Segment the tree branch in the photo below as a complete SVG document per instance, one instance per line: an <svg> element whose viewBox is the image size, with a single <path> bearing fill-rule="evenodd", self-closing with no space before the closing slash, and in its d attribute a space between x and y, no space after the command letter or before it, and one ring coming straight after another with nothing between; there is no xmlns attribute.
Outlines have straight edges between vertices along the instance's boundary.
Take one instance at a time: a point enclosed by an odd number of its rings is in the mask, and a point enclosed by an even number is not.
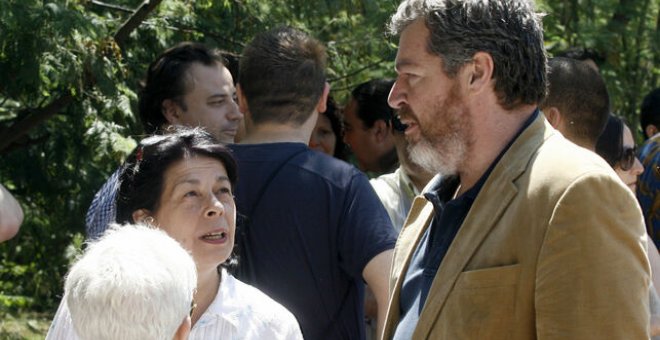
<svg viewBox="0 0 660 340"><path fill-rule="evenodd" d="M133 10L130 9L122 6L111 4L110 4L95 0L91 0L90 3L97 6L109 9L123 12L128 13L133 13Z"/></svg>
<svg viewBox="0 0 660 340"><path fill-rule="evenodd" d="M124 44L131 32L133 32L146 18L163 0L151 0L153 1L145 0L142 4L133 14L119 29L114 36L115 41L121 50L124 50Z"/></svg>
<svg viewBox="0 0 660 340"><path fill-rule="evenodd" d="M17 116L22 118L18 118L4 127L0 127L0 136L4 136L0 141L0 153L6 152L7 149L13 149L12 144L18 141L32 129L53 116L63 109L73 101L75 97L68 91L63 94L44 106L32 109L26 109L21 111ZM160 4L162 0L151 1L146 0L134 13L119 29L114 35L114 39L121 50L123 50L123 44L133 30L137 28L154 8ZM83 90L93 87L95 83L91 74L86 72L83 75Z"/></svg>
<svg viewBox="0 0 660 340"><path fill-rule="evenodd" d="M67 93L57 98L46 106L35 109L26 109L26 111L30 111L26 117L13 124L8 127L3 128L0 134L4 136L0 141L0 151L4 151L6 149L13 143L18 140L30 130L39 124L53 116L70 103L72 102L73 97L68 91Z"/></svg>
<svg viewBox="0 0 660 340"><path fill-rule="evenodd" d="M333 82L344 79L352 77L368 69L381 65L381 64L386 61L382 59L378 61L359 68L348 73L334 78L330 78L329 77L328 82Z"/></svg>

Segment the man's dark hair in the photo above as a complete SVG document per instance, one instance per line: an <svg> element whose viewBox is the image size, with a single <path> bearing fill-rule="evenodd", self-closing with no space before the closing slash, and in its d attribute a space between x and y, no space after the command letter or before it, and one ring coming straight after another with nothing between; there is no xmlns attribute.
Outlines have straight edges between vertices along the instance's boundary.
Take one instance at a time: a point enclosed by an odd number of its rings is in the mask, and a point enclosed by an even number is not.
<svg viewBox="0 0 660 340"><path fill-rule="evenodd" d="M188 109L182 99L189 87L189 79L187 73L193 63L199 63L205 66L211 66L219 63L224 65L224 58L216 51L208 48L202 44L190 42L183 42L163 52L149 67L139 95L139 113L145 134L158 133L160 128L167 122L162 112L162 104L164 100L169 99L174 101L184 110Z"/></svg>
<svg viewBox="0 0 660 340"><path fill-rule="evenodd" d="M540 106L542 110L551 107L556 107L567 122L566 126L569 139L575 139L595 145L607 122L610 111L609 96L605 82L599 73L584 62L576 59L558 57L550 59L548 78L549 89L547 96Z"/></svg>
<svg viewBox="0 0 660 340"><path fill-rule="evenodd" d="M501 106L509 110L521 104L530 104L537 105L544 98L546 90L546 56L540 15L536 14L532 2L525 0L476 1L442 0L437 1L421 0L406 0L400 5L389 25L390 34L398 35L409 25L418 19L423 19L429 31L428 51L442 57L444 71L453 78L461 68L470 61L477 52L486 52L492 57L494 65L493 78L495 82L494 88Z"/></svg>
<svg viewBox="0 0 660 340"><path fill-rule="evenodd" d="M560 57L574 59L584 61L592 60L596 65L600 65L605 62L605 57L601 54L592 49L588 48L580 47L572 47L560 52L555 55L556 57Z"/></svg>
<svg viewBox="0 0 660 340"><path fill-rule="evenodd" d="M256 36L244 50L239 69L239 84L242 92L246 99L253 122L257 124L265 122L290 123L301 125L311 116L323 92L326 80L325 73L326 56L324 47L320 42L299 30L289 27L280 27Z"/></svg>
<svg viewBox="0 0 660 340"><path fill-rule="evenodd" d="M660 88L656 88L647 94L643 100L641 107L640 114L640 122L643 132L645 140L649 137L646 134L646 128L650 125L655 125L660 131Z"/></svg>
<svg viewBox="0 0 660 340"><path fill-rule="evenodd" d="M359 85L352 90L352 97L357 103L357 116L363 123L366 128L371 128L377 120L382 120L386 122L389 127L394 115L394 110L389 106L388 101L389 93L394 83L394 80L388 79L374 79Z"/></svg>

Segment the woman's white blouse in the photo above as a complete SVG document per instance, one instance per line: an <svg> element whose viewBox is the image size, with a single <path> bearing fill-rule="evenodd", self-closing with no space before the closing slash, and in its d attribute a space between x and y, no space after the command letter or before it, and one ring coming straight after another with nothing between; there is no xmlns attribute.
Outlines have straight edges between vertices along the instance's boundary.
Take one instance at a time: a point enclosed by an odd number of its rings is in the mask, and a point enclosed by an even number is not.
<svg viewBox="0 0 660 340"><path fill-rule="evenodd" d="M207 309L191 330L188 340L227 339L243 339L247 340L268 339L298 340L303 338L297 321L293 315L284 307L257 289L240 281L223 271L222 280L215 298ZM78 340L74 329L64 296L47 334L46 340Z"/></svg>

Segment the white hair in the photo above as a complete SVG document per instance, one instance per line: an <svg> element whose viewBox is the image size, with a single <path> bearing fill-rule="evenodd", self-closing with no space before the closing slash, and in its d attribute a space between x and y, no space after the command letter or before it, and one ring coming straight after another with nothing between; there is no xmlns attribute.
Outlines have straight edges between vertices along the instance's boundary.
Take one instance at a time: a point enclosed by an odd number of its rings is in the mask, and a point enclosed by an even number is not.
<svg viewBox="0 0 660 340"><path fill-rule="evenodd" d="M179 327L189 313L197 280L195 264L189 253L176 241L161 230L142 225L113 225L99 240L91 243L83 255L71 269L66 279L65 286L66 300L77 335L84 340L90 339L99 340L109 339L118 340L171 340Z"/></svg>

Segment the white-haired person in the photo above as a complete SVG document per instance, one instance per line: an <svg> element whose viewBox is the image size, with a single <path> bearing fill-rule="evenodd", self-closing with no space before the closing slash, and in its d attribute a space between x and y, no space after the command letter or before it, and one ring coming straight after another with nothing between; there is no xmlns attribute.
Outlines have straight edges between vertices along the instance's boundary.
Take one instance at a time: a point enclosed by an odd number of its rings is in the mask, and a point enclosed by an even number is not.
<svg viewBox="0 0 660 340"><path fill-rule="evenodd" d="M66 337L87 340L187 340L191 327L190 312L197 281L195 264L191 256L182 246L163 231L146 225L113 225L98 241L90 243L82 256L70 269L65 282L65 299L76 336ZM61 337L65 335L52 332L49 337Z"/></svg>
<svg viewBox="0 0 660 340"><path fill-rule="evenodd" d="M121 173L117 202L117 221L125 223L147 223L164 231L192 254L197 270L197 284L195 298L196 307L191 314L192 327L188 339L241 339L245 340L272 339L303 339L297 320L287 309L257 289L235 279L224 267L228 265L234 247L236 216L233 189L237 179L236 164L229 150L216 142L212 136L200 129L179 128L169 134L145 138L128 158ZM61 305L49 332L61 334L72 328L66 319L68 312Z"/></svg>

